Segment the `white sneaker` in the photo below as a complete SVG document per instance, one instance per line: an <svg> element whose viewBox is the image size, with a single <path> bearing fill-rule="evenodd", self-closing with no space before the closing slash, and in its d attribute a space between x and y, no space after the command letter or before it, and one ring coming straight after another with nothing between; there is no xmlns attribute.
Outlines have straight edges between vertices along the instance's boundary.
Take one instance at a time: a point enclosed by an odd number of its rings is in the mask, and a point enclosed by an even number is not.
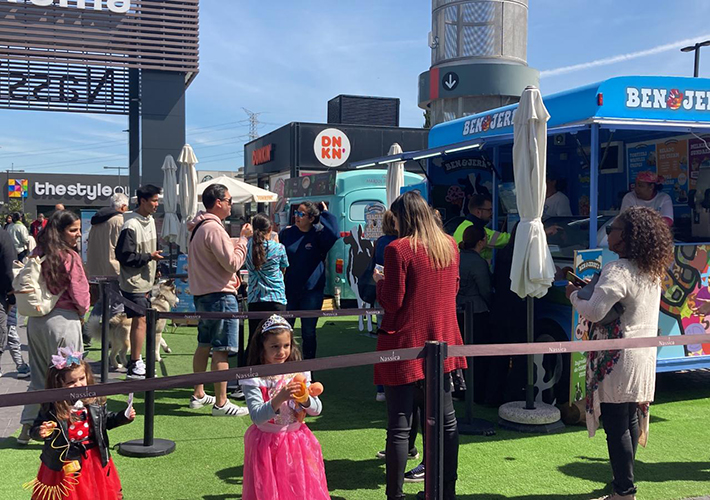
<svg viewBox="0 0 710 500"><path fill-rule="evenodd" d="M146 373L146 368L141 356L136 362L130 361L128 362L126 379L142 380L145 379Z"/></svg>
<svg viewBox="0 0 710 500"><path fill-rule="evenodd" d="M382 402L386 401L385 393L381 392L377 392L376 397L376 401L378 402Z"/></svg>
<svg viewBox="0 0 710 500"><path fill-rule="evenodd" d="M224 416L237 416L239 417L248 415L249 412L247 408L238 406L228 401L221 408L214 405L212 409L212 415L217 417Z"/></svg>
<svg viewBox="0 0 710 500"><path fill-rule="evenodd" d="M210 395L204 394L203 398L197 398L193 395L190 399L189 407L192 409L196 409L201 408L208 405L214 405L216 401L215 397Z"/></svg>

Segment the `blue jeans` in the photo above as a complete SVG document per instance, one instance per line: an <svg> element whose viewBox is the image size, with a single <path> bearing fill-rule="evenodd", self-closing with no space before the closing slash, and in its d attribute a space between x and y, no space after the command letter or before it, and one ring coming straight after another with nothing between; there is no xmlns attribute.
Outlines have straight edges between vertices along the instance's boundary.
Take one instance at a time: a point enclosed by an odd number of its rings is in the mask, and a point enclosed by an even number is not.
<svg viewBox="0 0 710 500"><path fill-rule="evenodd" d="M312 290L310 291L305 291L297 297L287 297L287 311L312 310L321 310L323 302L324 295L322 290ZM301 330L303 359L312 359L316 357L317 342L316 337L316 327L318 318L301 318ZM292 326L292 328L295 324L295 319L288 319Z"/></svg>
<svg viewBox="0 0 710 500"><path fill-rule="evenodd" d="M198 346L203 347L211 347L215 351L238 352L238 345L239 319L200 319L198 325ZM226 312L235 313L239 311L237 297L233 294L221 292L194 296L194 301L196 312Z"/></svg>

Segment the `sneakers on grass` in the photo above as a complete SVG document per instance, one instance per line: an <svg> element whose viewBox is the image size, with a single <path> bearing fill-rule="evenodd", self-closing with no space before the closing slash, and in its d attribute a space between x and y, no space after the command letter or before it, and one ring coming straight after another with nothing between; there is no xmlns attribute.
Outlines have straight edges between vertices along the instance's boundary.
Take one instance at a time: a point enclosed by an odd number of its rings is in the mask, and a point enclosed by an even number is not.
<svg viewBox="0 0 710 500"><path fill-rule="evenodd" d="M145 379L146 373L146 367L141 357L137 361L129 360L127 366L127 370L126 379L137 380L141 380Z"/></svg>
<svg viewBox="0 0 710 500"><path fill-rule="evenodd" d="M234 389L230 396L231 397L238 400L245 400L245 396L242 389L238 387L239 388Z"/></svg>
<svg viewBox="0 0 710 500"><path fill-rule="evenodd" d="M377 392L376 395L376 401L379 402L384 402L386 401L386 397L384 392Z"/></svg>
<svg viewBox="0 0 710 500"><path fill-rule="evenodd" d="M238 406L234 404L229 401L226 402L224 406L220 407L216 405L213 406L212 411L212 416L223 416L228 417L235 416L239 417L247 415L249 413L247 408Z"/></svg>
<svg viewBox="0 0 710 500"><path fill-rule="evenodd" d="M420 456L418 451L414 450L408 453L408 455L407 459L410 460L415 460L419 459ZM380 459L385 459L386 455L385 450L380 450L382 451L377 452L376 457Z"/></svg>
<svg viewBox="0 0 710 500"><path fill-rule="evenodd" d="M18 445L24 445L22 446L28 445L31 439L30 435L30 431L32 426L29 424L23 424L21 431L19 435L16 439Z"/></svg>
<svg viewBox="0 0 710 500"><path fill-rule="evenodd" d="M420 463L419 465L404 474L404 482L412 483L419 482L423 482L425 479L425 467L423 463Z"/></svg>
<svg viewBox="0 0 710 500"><path fill-rule="evenodd" d="M210 395L204 394L202 398L197 398L193 395L190 399L189 407L192 409L196 409L201 408L208 405L214 405L216 401L215 397Z"/></svg>
<svg viewBox="0 0 710 500"><path fill-rule="evenodd" d="M17 378L20 379L25 379L30 377L30 368L28 364L27 363L23 363L17 367Z"/></svg>

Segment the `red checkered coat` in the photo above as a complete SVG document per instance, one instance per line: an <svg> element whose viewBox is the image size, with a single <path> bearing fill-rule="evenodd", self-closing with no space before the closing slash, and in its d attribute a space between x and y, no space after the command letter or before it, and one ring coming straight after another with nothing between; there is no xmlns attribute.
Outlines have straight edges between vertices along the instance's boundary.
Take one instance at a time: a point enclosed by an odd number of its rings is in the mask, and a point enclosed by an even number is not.
<svg viewBox="0 0 710 500"><path fill-rule="evenodd" d="M424 346L426 341L433 340L443 341L451 345L463 345L457 321L456 310L456 297L459 286L459 252L455 251L455 258L449 267L438 270L433 267L423 246L419 245L416 253L412 250L409 239L403 238L391 242L385 250L384 267L385 278L377 283L377 299L385 312L378 337L377 350L382 351ZM425 359L375 364L375 383L389 386L408 384L425 378ZM466 366L465 358L449 358L444 361L446 373ZM455 249L455 242L450 237L451 244Z"/></svg>

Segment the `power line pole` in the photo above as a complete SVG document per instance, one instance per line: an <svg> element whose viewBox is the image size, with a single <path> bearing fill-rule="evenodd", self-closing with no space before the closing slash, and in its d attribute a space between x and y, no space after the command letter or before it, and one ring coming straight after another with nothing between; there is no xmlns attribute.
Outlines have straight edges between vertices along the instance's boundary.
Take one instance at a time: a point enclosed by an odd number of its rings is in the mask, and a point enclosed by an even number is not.
<svg viewBox="0 0 710 500"><path fill-rule="evenodd" d="M258 128L259 123L258 116L262 113L255 113L245 108L242 108L249 117L249 141L255 140L259 137Z"/></svg>

